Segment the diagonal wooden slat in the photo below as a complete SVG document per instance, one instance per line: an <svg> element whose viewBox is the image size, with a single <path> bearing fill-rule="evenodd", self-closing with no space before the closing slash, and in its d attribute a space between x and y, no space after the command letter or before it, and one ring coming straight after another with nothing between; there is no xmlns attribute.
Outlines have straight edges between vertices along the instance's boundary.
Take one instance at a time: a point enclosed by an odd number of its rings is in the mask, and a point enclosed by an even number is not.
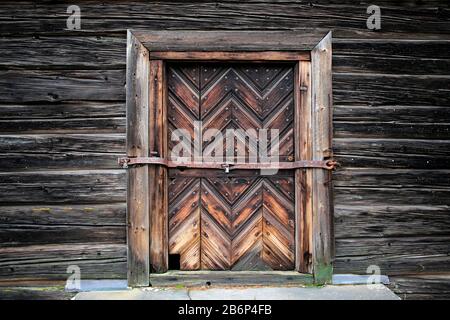
<svg viewBox="0 0 450 320"><path fill-rule="evenodd" d="M200 179L184 178L173 179L169 186L169 254L180 254L180 267L184 270L195 270L200 268L200 210L199 203Z"/></svg>
<svg viewBox="0 0 450 320"><path fill-rule="evenodd" d="M180 267L184 270L290 270L294 268L294 200L294 176L265 176L253 175L228 177L210 172L204 176L187 169L182 173L173 170L169 187L169 238L170 254L180 254ZM234 158L243 155L247 161L250 152L258 149L257 132L261 129L278 129L280 134L280 160L285 161L294 154L293 121L293 67L288 65L272 64L192 64L180 66L172 65L169 69L169 103L169 134L177 129L184 128L193 136L193 122L200 119L203 123L202 133L215 128L226 138L227 129L239 129L235 135ZM226 150L221 141L212 138L203 142L203 152L212 155L219 150L226 156Z"/></svg>

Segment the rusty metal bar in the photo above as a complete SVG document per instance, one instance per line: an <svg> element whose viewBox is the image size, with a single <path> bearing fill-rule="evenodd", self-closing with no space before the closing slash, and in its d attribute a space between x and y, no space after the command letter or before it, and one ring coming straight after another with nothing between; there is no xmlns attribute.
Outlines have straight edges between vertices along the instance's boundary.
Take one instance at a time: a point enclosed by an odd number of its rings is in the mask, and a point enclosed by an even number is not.
<svg viewBox="0 0 450 320"><path fill-rule="evenodd" d="M133 165L146 164L162 165L171 168L205 169L224 169L227 173L231 170L269 169L278 169L282 170L304 168L321 168L329 170L332 170L336 168L337 162L333 160L302 160L290 162L264 163L236 163L204 162L181 162L171 161L158 157L123 157L118 159L118 163L123 169Z"/></svg>

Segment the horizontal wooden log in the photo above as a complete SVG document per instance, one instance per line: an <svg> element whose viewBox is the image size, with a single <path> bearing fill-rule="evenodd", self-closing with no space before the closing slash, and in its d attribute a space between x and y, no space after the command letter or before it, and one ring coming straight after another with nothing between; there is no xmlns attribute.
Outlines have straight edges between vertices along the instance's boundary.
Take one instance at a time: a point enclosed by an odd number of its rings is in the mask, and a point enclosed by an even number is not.
<svg viewBox="0 0 450 320"><path fill-rule="evenodd" d="M37 70L33 71L25 70L12 70L8 71L0 71L0 102L6 103L33 102L54 102L70 100L91 100L116 101L125 99L124 92L124 70L111 70L107 71L95 70L80 70L76 71L59 70L51 71ZM425 105L448 106L450 93L450 76L406 76L371 74L341 73L334 73L333 91L336 104L375 105L397 104L406 105Z"/></svg>
<svg viewBox="0 0 450 320"><path fill-rule="evenodd" d="M80 269L82 279L97 279L126 278L126 243L113 244L81 243L76 244L29 245L31 246L0 248L0 281L19 279L47 280L52 279L66 280L68 276L67 269L69 265L77 265Z"/></svg>
<svg viewBox="0 0 450 320"><path fill-rule="evenodd" d="M333 39L333 54L338 56L341 55L352 55L356 57L361 56L371 56L374 58L381 57L389 57L395 59L402 59L404 60L425 58L426 59L432 58L437 59L450 59L450 42L443 40L425 40L393 39L384 38L386 39L369 39L365 41L361 41L360 39Z"/></svg>
<svg viewBox="0 0 450 320"><path fill-rule="evenodd" d="M442 139L440 140L450 139L450 123L403 123L395 121L391 122L382 122L378 123L366 122L344 122L334 121L334 127L335 137L340 138L379 138L377 139L386 138L415 139Z"/></svg>
<svg viewBox="0 0 450 320"><path fill-rule="evenodd" d="M377 205L450 205L450 194L449 190L435 189L428 188L426 187L421 189L417 188L399 188L355 187L334 187L334 204L361 205L369 205L367 206Z"/></svg>
<svg viewBox="0 0 450 320"><path fill-rule="evenodd" d="M446 255L450 247L450 238L449 234L444 236L438 236L398 237L372 238L354 238L336 239L337 247L336 256L337 258L348 257L371 256L400 255L413 255L419 253L426 255Z"/></svg>
<svg viewBox="0 0 450 320"><path fill-rule="evenodd" d="M422 254L422 249L418 248L415 255L404 254L382 255L378 256L374 255L366 255L354 257L336 257L334 265L334 270L337 274L341 273L366 274L369 266L379 266L382 274L390 276L393 275L404 275L414 273L423 273L446 272L449 270L450 264L447 254L432 255ZM427 245L431 246L434 245L430 243Z"/></svg>
<svg viewBox="0 0 450 320"><path fill-rule="evenodd" d="M47 69L51 68L70 69L82 68L103 69L124 69L126 65L125 57L126 53L126 41L124 38L96 36L98 37L32 37L4 39L2 42L2 58L0 62L0 67L7 68L13 67L30 68L40 68Z"/></svg>
<svg viewBox="0 0 450 320"><path fill-rule="evenodd" d="M428 169L446 169L450 167L450 140L421 140L399 139L370 139L348 138L334 138L334 150L336 158L342 167L362 167L395 168Z"/></svg>
<svg viewBox="0 0 450 320"><path fill-rule="evenodd" d="M364 187L381 188L386 187L395 189L412 188L423 188L436 189L450 191L450 170L420 170L398 169L384 169L384 170L368 168L348 168L335 171L333 174L334 184L337 187L357 187L366 188Z"/></svg>
<svg viewBox="0 0 450 320"><path fill-rule="evenodd" d="M450 207L446 206L412 206L408 205L400 206L350 206L343 203L335 206L334 210L335 230L335 238L363 237L400 237L423 235L446 235L450 234Z"/></svg>
<svg viewBox="0 0 450 320"><path fill-rule="evenodd" d="M115 204L93 205L59 205L41 206L0 206L0 228L7 229L10 225L14 226L98 226L125 226L126 207L125 203L119 203Z"/></svg>
<svg viewBox="0 0 450 320"><path fill-rule="evenodd" d="M6 135L0 136L0 151L3 155L0 159L0 167L5 168L17 170L26 169L30 170L44 168L50 169L63 168L71 170L75 168L94 169L102 169L106 168L117 169L117 157L125 155L125 138L123 134L93 135L88 134L72 135L67 134L61 135L55 135Z"/></svg>
<svg viewBox="0 0 450 320"><path fill-rule="evenodd" d="M372 106L400 104L401 105L419 105L450 106L450 76L424 76L402 75L374 74L344 73L333 73L333 98L336 105L368 105Z"/></svg>
<svg viewBox="0 0 450 320"><path fill-rule="evenodd" d="M74 36L69 37L44 37L5 38L2 43L2 59L0 63L0 67L9 68L67 69L125 69L125 39L121 37L84 36ZM360 41L340 39L335 39L333 46L333 71L343 73L362 73L421 74L448 75L450 68L449 52L450 42L437 40L431 41L411 41L407 42L399 40ZM27 59L22 58L27 55Z"/></svg>
<svg viewBox="0 0 450 320"><path fill-rule="evenodd" d="M106 6L99 2L88 2L82 4L82 21L81 31L70 33L122 33L129 28L158 29L162 30L175 28L184 29L248 29L263 28L267 29L296 28L303 26L333 29L334 37L373 38L401 37L406 38L441 38L450 33L449 27L445 18L448 13L448 4L441 2L434 4L425 4L407 7L385 2L381 3L383 15L382 29L375 32L366 28L366 21L368 17L366 3L350 3L338 5L331 1L325 2L316 0L307 3L297 2L292 3L271 1L264 1L251 3L235 1L200 3L193 4L180 2L176 4L160 2L115 2L113 6ZM24 3L17 9L14 2L3 4L0 8L0 16L5 20L0 29L1 35L26 34L71 34L66 30L67 8L70 3L58 3L50 5L45 3Z"/></svg>
<svg viewBox="0 0 450 320"><path fill-rule="evenodd" d="M0 151L3 155L0 159L0 168L6 168L18 170L25 169L33 170L45 167L50 169L63 168L69 169L74 168L90 168L94 169L107 168L117 168L117 157L124 154L125 138L123 134L73 134L55 135L51 134L41 135L6 135L0 136ZM378 139L334 138L334 150L336 158L343 168L348 167L371 167L394 168L432 169L447 169L450 165L450 141L444 140Z"/></svg>
<svg viewBox="0 0 450 320"><path fill-rule="evenodd" d="M450 266L450 259L448 258L450 238L446 236L440 237L405 237L336 239L336 256L335 269L336 273L350 273L365 274L369 265L376 265L380 267L382 274L392 275L399 274L436 272L448 270Z"/></svg>
<svg viewBox="0 0 450 320"><path fill-rule="evenodd" d="M125 117L125 102L110 102L76 101L74 102L65 103L29 104L0 104L0 119L4 120L8 119L15 120L48 119L59 119L82 118L112 118Z"/></svg>
<svg viewBox="0 0 450 320"><path fill-rule="evenodd" d="M0 287L0 300L69 300L75 296L77 292L66 292L63 286L53 287L46 286L32 287L23 287L10 286L6 287Z"/></svg>
<svg viewBox="0 0 450 320"><path fill-rule="evenodd" d="M125 201L125 170L81 170L79 171L64 171L0 173L0 202L7 204L30 203L109 203ZM405 176L406 186L400 188L395 180L396 169L382 177L380 185L373 186L370 174L362 172L352 182L341 183L337 183L335 190L336 203L363 204L371 205L398 204L421 204L450 205L450 190L445 186L430 188L429 184L434 182L427 182L427 172L423 172L424 175L413 176L411 185L411 177ZM423 185L413 179L423 179L429 185Z"/></svg>
<svg viewBox="0 0 450 320"><path fill-rule="evenodd" d="M360 41L341 39L334 40L333 45L333 71L343 73L378 73L401 74L428 75L426 74L443 75L448 75L450 71L450 57L448 53L450 50L450 42L446 41L392 41L388 40L366 41Z"/></svg>
<svg viewBox="0 0 450 320"><path fill-rule="evenodd" d="M10 102L14 103L29 102L53 102L69 100L92 100L115 101L125 99L125 70L112 70L108 71L96 70L62 70L58 71L26 70L19 71L15 70L8 71L0 71L0 102Z"/></svg>
<svg viewBox="0 0 450 320"><path fill-rule="evenodd" d="M95 169L106 168L117 168L117 157L124 154L125 138L123 134L90 134L36 135L6 135L0 136L0 151L3 155L0 159L0 168L6 168L18 170L23 169L38 169L43 167L51 169L58 168L91 168ZM395 168L433 169L447 169L450 165L450 141L446 140L373 139L334 138L334 145L335 156L343 168L348 167L372 167Z"/></svg>
<svg viewBox="0 0 450 320"><path fill-rule="evenodd" d="M7 173L0 173L0 202L4 205L16 205L20 203L39 203L44 204L69 203L73 204L80 203L86 204L124 202L126 198L125 193L126 185L125 170L81 170L77 171L45 171L29 172Z"/></svg>
<svg viewBox="0 0 450 320"><path fill-rule="evenodd" d="M450 123L450 108L447 106L440 107L427 105L423 106L408 106L398 105L376 106L368 106L336 105L333 108L333 120L339 122L367 122L395 124L401 125L409 124L413 126L417 123L418 125L423 124L431 124Z"/></svg>
<svg viewBox="0 0 450 320"><path fill-rule="evenodd" d="M20 170L25 169L29 170L45 168L50 169L62 169L64 168L69 170L78 168L91 169L118 169L117 158L125 154L125 139L124 134L102 134L98 135L88 134L66 134L62 135L51 134L47 135L0 135L0 153L3 155L0 158L0 168L8 168L8 170Z"/></svg>
<svg viewBox="0 0 450 320"><path fill-rule="evenodd" d="M77 132L90 133L113 132L118 133L120 132L125 133L125 125L126 119L122 117L113 118L82 118L60 119L38 119L4 120L0 120L0 133L15 133L19 132L24 133L70 133Z"/></svg>
<svg viewBox="0 0 450 320"><path fill-rule="evenodd" d="M450 299L450 274L436 274L416 275L396 276L390 277L391 285L388 287L392 290L404 300L414 299L415 300L419 299L448 300Z"/></svg>
<svg viewBox="0 0 450 320"><path fill-rule="evenodd" d="M368 110L366 114L363 114L364 110L357 110L353 116L349 113L353 110L361 108L355 108L347 107L348 111L339 112L334 122L335 126L335 136L339 138L349 137L368 138L366 137L381 138L436 139L448 139L450 136L450 127L449 122L444 123L450 112L441 107L430 107L428 115L429 118L435 117L440 119L435 122L416 122L421 117L412 115L408 116L409 120L403 121L401 115L395 120L396 114L389 116L389 110L386 117L374 118L379 114L374 114L374 110ZM125 117L103 117L73 118L65 117L61 119L48 118L46 119L30 119L26 118L18 119L10 119L0 120L0 132L5 133L66 133L77 132L90 133L113 132L125 132ZM433 109L440 109L433 115ZM345 119L346 115L350 121L340 120ZM367 117L370 120L362 120ZM438 116L442 114L442 118Z"/></svg>
<svg viewBox="0 0 450 320"><path fill-rule="evenodd" d="M13 246L34 245L75 243L85 242L98 243L125 243L126 239L126 231L124 226L79 226L73 225L69 226L51 225L11 225L0 225L0 241L3 247Z"/></svg>
<svg viewBox="0 0 450 320"><path fill-rule="evenodd" d="M350 122L334 121L334 126L335 136L339 138L348 138L352 137L367 138L396 138L419 139L450 139L450 123L404 123L395 121L389 122ZM125 118L121 117L107 118L81 118L59 119L31 119L9 120L0 120L0 133L72 133L76 132L85 133L92 133L113 132L118 133L125 132Z"/></svg>

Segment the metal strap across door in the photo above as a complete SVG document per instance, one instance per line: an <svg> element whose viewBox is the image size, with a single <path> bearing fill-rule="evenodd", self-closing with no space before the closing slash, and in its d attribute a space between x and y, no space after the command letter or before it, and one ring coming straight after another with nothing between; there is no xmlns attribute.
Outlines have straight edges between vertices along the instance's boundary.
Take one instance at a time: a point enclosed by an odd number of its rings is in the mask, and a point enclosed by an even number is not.
<svg viewBox="0 0 450 320"><path fill-rule="evenodd" d="M118 164L123 168L127 168L128 166L145 164L162 165L169 168L198 169L223 169L226 171L236 170L269 169L275 169L284 170L304 168L320 168L330 170L335 169L337 162L333 160L325 160L321 161L315 160L304 160L288 162L266 163L230 163L226 162L222 163L216 162L183 162L171 161L158 157L122 157L118 159Z"/></svg>

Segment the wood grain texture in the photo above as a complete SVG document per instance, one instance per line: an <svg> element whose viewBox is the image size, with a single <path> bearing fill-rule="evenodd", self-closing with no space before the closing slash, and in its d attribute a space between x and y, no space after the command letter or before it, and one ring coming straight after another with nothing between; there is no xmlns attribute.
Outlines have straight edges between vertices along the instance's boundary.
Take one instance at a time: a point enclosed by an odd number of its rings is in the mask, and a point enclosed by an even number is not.
<svg viewBox="0 0 450 320"><path fill-rule="evenodd" d="M398 276L390 277L391 284L390 289L392 290L404 300L427 300L431 299L436 300L448 300L450 297L450 274L413 275L408 276Z"/></svg>
<svg viewBox="0 0 450 320"><path fill-rule="evenodd" d="M301 31L303 26L333 29L333 46L334 98L343 101L334 107L334 117L339 124L335 131L334 150L342 169L350 168L448 169L450 146L445 124L450 122L448 108L449 42L448 1L377 1L382 11L382 29L375 32L366 28L367 3L324 1L226 1L189 4L185 2L125 1L82 1L82 31L65 31L69 2L2 1L0 5L0 32L2 36L0 68L3 74L0 92L1 145L0 168L11 177L2 176L1 209L12 223L31 223L36 215L31 208L50 208L52 213L39 216L39 223L62 224L70 222L90 225L94 222L79 209L93 207L93 219L99 218L99 225L118 222L119 216L108 218L110 205L124 205L126 176L115 172L115 152L125 154L125 101L126 29L187 29L284 30L296 28ZM349 239L353 235L382 238L398 236L410 239L425 232L427 236L448 234L446 221L449 191L428 187L420 189L420 183L413 187L360 187L356 176L353 185L336 189L336 236ZM437 298L443 281L424 279L429 269L419 266L432 264L437 273L448 272L448 255L420 257L423 246L401 253L385 242L356 258L339 262L337 272L364 273L368 265L384 263L383 274L420 272L421 277L413 278L401 296ZM21 262L24 269L6 269L1 278L21 277L20 270L32 277L66 279L65 266L52 273L53 266L64 260L74 261L96 243L88 242L58 259L58 243L31 250L23 254L11 252L10 262ZM82 262L85 278L126 277L126 247L123 241L120 247L111 247L121 260L104 262L96 252ZM50 247L54 250L47 264L27 264L25 256ZM427 245L431 247L439 243L439 237L430 237ZM427 180L427 170L416 177ZM431 123L439 123L438 129L431 128ZM64 211L68 205L75 211ZM27 90L35 85L37 90Z"/></svg>
<svg viewBox="0 0 450 320"><path fill-rule="evenodd" d="M288 270L294 268L294 185L292 177L279 177L263 178L242 176L238 173L226 176L214 172L195 174L195 170L188 170L180 177L175 170L171 170L172 181L169 187L170 205L170 225L169 230L170 254L180 254L180 266L182 270ZM294 153L293 132L293 72L291 67L274 64L190 64L174 65L169 68L169 127L171 132L181 127L194 137L194 121L203 120L202 132L217 128L226 138L226 129L256 130L260 128L273 128L281 131L280 152L284 160ZM206 140L203 146L188 145L194 150L201 148L208 155L214 155L217 151L226 156L227 150L215 140ZM231 155L233 159L238 156L248 160L251 148L255 148L252 141L245 143L246 138L238 135L237 139L243 141L245 145L238 145ZM170 148L174 146L171 141Z"/></svg>
<svg viewBox="0 0 450 320"><path fill-rule="evenodd" d="M383 28L376 32L366 29L367 13L366 15L367 4L348 2L338 5L331 1L314 1L307 3L296 1L281 3L277 1L254 1L250 2L226 1L218 3L197 3L193 5L181 2L175 4L162 2L115 1L114 6L108 7L94 1L83 4L85 14L83 33L90 34L124 34L127 28L146 29L200 29L238 29L290 29L302 27L335 29L336 37L357 38L361 39L376 38L416 39L420 37L433 39L448 38L450 32L446 18L449 10L448 3L444 1L433 1L419 4L410 1L396 5L386 1L378 2L384 13ZM7 2L1 7L0 17L21 17L5 21L0 30L2 35L29 34L47 35L70 34L79 34L79 31L69 31L65 29L67 3L58 3L53 5L24 2L20 9L15 7L15 2ZM171 19L167 19L168 14Z"/></svg>
<svg viewBox="0 0 450 320"><path fill-rule="evenodd" d="M393 168L416 169L445 169L449 168L450 164L448 151L450 150L450 140L429 140L423 139L419 140L409 139L377 139L355 138L336 138L333 140L336 157L342 167L349 167L362 168L366 167L377 168Z"/></svg>
<svg viewBox="0 0 450 320"><path fill-rule="evenodd" d="M292 31L223 31L195 31L197 32L179 30L175 31L140 31L136 30L132 32L146 48L151 51L247 51L267 51L275 47L277 51L304 51L311 50L320 40L326 34L326 30L313 29L300 32Z"/></svg>
<svg viewBox="0 0 450 320"><path fill-rule="evenodd" d="M0 166L18 171L23 170L33 171L38 170L44 167L47 169L64 169L68 170L79 169L117 169L117 158L125 153L125 134L118 134L111 133L107 134L66 134L62 135L54 134L38 134L28 135L22 134L8 135L2 135L0 139L0 151L3 155L0 159ZM33 149L33 153L28 151Z"/></svg>
<svg viewBox="0 0 450 320"><path fill-rule="evenodd" d="M449 244L448 246L449 236L416 236L410 237L356 238L336 239L336 257L335 264L337 273L348 273L351 269L360 274L365 274L369 265L378 265L383 273L383 270L389 270L389 274L394 275L419 274L435 273L445 269L449 266L448 255Z"/></svg>
<svg viewBox="0 0 450 320"><path fill-rule="evenodd" d="M149 263L150 243L150 209L152 204L149 195L149 166L134 166L127 170L127 210L128 282L128 286L148 286L149 282L150 262ZM148 51L132 34L128 32L127 51L127 152L128 157L150 156L149 143L149 79L150 67Z"/></svg>
<svg viewBox="0 0 450 320"><path fill-rule="evenodd" d="M233 52L216 51L218 52L210 51L152 51L151 55L151 59L174 60L186 60L221 61L233 60L240 61L249 61L253 62L258 61L287 61L310 60L310 53L306 51L300 52L292 51L294 52L271 51L249 52L231 51Z"/></svg>
<svg viewBox="0 0 450 320"><path fill-rule="evenodd" d="M333 157L332 145L333 127L333 115L332 76L331 72L332 66L332 56L331 33L330 31L311 52L311 91L312 98L311 133L312 138L311 145L311 155L313 160L325 160ZM315 282L323 284L332 282L334 247L333 223L332 178L331 172L319 169L312 169L312 260Z"/></svg>
<svg viewBox="0 0 450 320"><path fill-rule="evenodd" d="M67 278L67 267L71 265L79 265L84 279L125 278L127 271L127 250L125 240L120 243L95 243L89 242L81 243L59 244L55 243L43 245L28 245L17 247L4 247L0 248L1 257L0 260L1 265L0 270L1 279L0 284L5 281L12 280L27 283L32 280L40 280L44 282L50 280L61 280L65 281Z"/></svg>
<svg viewBox="0 0 450 320"><path fill-rule="evenodd" d="M295 171L296 195L296 242L298 245L296 248L296 271L307 273L312 273L313 269L312 260L312 252L313 248L312 239L312 185L313 171L299 169ZM308 160L312 159L312 105L311 62L300 62L297 66L295 95L296 99L295 114L295 137L298 147L295 154L296 160Z"/></svg>
<svg viewBox="0 0 450 320"><path fill-rule="evenodd" d="M150 263L152 272L164 272L168 270L168 185L167 168L159 165L155 165L149 168L149 182L150 214ZM165 63L161 60L151 60L149 70L149 89L150 93L149 104L149 142L149 154L153 156L158 156L164 158L168 158L167 141L167 111L165 69Z"/></svg>
<svg viewBox="0 0 450 320"><path fill-rule="evenodd" d="M446 235L450 232L449 219L450 212L448 206L414 205L406 204L402 205L387 205L369 206L365 205L355 206L340 204L335 206L335 210L336 238L357 237L396 237L394 236L412 237L418 235Z"/></svg>
<svg viewBox="0 0 450 320"><path fill-rule="evenodd" d="M2 89L0 99L0 103L45 102L52 102L72 100L89 100L110 101L125 100L125 95L124 85L125 83L125 74L124 70L58 70L54 71L40 70L0 70L0 85Z"/></svg>
<svg viewBox="0 0 450 320"><path fill-rule="evenodd" d="M236 285L239 286L265 286L269 285L278 286L276 285L291 286L308 285L313 283L313 279L311 275L301 274L294 271L210 271L177 271L173 270L163 274L152 274L150 280L153 286L164 287L173 287L178 285L182 285L186 287L201 287L205 286L220 287L224 287Z"/></svg>
<svg viewBox="0 0 450 320"><path fill-rule="evenodd" d="M109 204L126 201L126 174L121 170L115 170L87 170L61 171L57 170L51 171L46 171L0 172L0 201L1 205L34 204Z"/></svg>

